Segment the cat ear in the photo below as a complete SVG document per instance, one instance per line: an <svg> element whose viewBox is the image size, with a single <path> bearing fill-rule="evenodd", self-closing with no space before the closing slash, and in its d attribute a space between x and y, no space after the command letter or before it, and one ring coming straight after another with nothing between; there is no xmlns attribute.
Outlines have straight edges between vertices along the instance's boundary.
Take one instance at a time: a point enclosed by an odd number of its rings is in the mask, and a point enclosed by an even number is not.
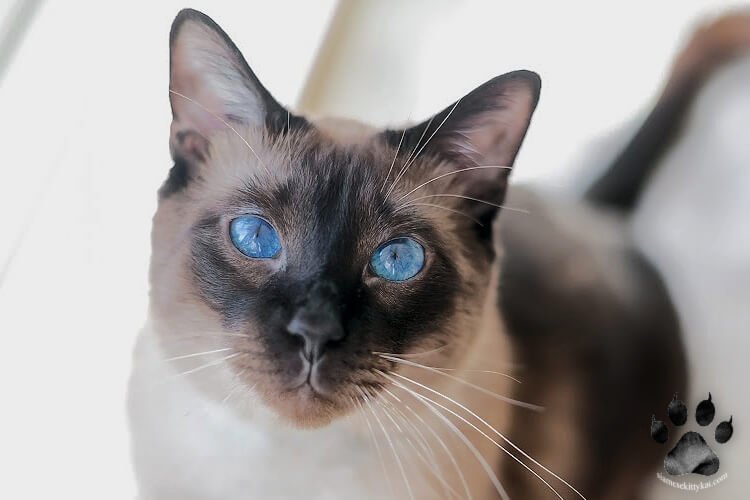
<svg viewBox="0 0 750 500"><path fill-rule="evenodd" d="M240 124L254 126L263 126L270 122L287 122L287 112L261 84L238 49L225 32L211 19L203 13L190 9L184 9L175 17L170 34L170 100L173 116L170 142L174 155L184 158L203 159L207 153L208 139L213 131L224 128L229 124Z"/></svg>
<svg viewBox="0 0 750 500"><path fill-rule="evenodd" d="M405 131L386 131L385 136L387 141L396 147L403 135L402 151L415 151L420 155L429 154L449 160L456 165L456 169L486 166L500 166L508 169L488 168L478 168L455 176L452 185L459 187L462 195L500 204L504 198L508 176L524 137L539 98L541 81L536 73L528 71L515 71L495 78L480 86L430 119ZM478 217L484 218L485 212L492 209L490 205L474 203L471 207L478 212Z"/></svg>

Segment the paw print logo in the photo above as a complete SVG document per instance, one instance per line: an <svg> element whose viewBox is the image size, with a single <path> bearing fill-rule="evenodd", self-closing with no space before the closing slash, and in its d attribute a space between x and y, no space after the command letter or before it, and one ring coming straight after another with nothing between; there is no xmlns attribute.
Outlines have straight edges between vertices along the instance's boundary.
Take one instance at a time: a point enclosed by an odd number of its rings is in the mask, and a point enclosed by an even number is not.
<svg viewBox="0 0 750 500"><path fill-rule="evenodd" d="M684 433L673 448L666 456L664 462L664 469L669 475L677 476L692 473L707 476L713 475L719 470L720 460L700 433L693 431L689 431ZM678 427L685 425L688 419L688 409L684 402L678 399L677 393L667 407L668 416L673 425ZM702 401L698 405L695 412L695 419L699 426L705 427L712 423L716 413L710 392L707 399ZM659 420L653 414L650 429L651 437L658 443L662 444L666 443L669 437L669 430L663 421ZM716 426L714 433L714 438L717 443L723 444L729 441L733 433L732 417Z"/></svg>

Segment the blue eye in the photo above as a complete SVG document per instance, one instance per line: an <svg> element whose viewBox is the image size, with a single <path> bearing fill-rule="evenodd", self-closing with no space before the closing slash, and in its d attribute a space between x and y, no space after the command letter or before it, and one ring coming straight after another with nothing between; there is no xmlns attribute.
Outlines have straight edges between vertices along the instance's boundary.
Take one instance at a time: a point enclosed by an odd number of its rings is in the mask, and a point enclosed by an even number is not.
<svg viewBox="0 0 750 500"><path fill-rule="evenodd" d="M379 247L372 256L371 261L371 269L379 276L390 281L405 281L410 279L417 275L424 267L425 256L423 247L417 242L410 238L399 238L387 242Z"/></svg>
<svg viewBox="0 0 750 500"><path fill-rule="evenodd" d="M231 239L234 245L240 252L249 257L259 259L267 259L275 257L281 251L281 243L277 232L269 223L260 217L249 215L244 215L232 220L230 224L230 233Z"/></svg>

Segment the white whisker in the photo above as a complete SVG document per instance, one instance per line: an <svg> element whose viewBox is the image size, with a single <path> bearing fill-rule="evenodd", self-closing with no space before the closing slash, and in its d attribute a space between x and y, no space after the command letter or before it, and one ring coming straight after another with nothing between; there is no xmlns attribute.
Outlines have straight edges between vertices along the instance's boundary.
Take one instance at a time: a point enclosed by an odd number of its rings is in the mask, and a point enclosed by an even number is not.
<svg viewBox="0 0 750 500"><path fill-rule="evenodd" d="M411 485L406 474L404 467L390 435L375 411L367 398L368 407L382 431L392 451L397 464L407 489L410 499L415 500L411 487Z"/></svg>
<svg viewBox="0 0 750 500"><path fill-rule="evenodd" d="M407 127L404 127L392 163L389 169L386 177L381 188L381 193L385 187L388 181L394 166L399 153L406 133ZM409 120L407 118L407 123Z"/></svg>
<svg viewBox="0 0 750 500"><path fill-rule="evenodd" d="M362 392L363 401L355 398L351 398L358 406L362 416L365 421L375 448L380 460L386 482L390 493L390 497L394 498L394 491L385 461L384 456L369 418L364 410L364 406L363 402L369 405L366 395Z"/></svg>
<svg viewBox="0 0 750 500"><path fill-rule="evenodd" d="M404 434L404 432L389 412L385 411L384 412L383 412L387 418L388 418L400 434ZM384 407L381 401L377 400L374 401L382 406L380 407Z"/></svg>
<svg viewBox="0 0 750 500"><path fill-rule="evenodd" d="M520 401L504 396L497 394L482 387L447 373L442 372L438 369L420 364L412 361L401 359L391 356L381 354L380 357L389 360L393 362L424 369L431 372L436 373L474 389L482 393L506 403L540 412L544 410L544 408L540 406Z"/></svg>
<svg viewBox="0 0 750 500"><path fill-rule="evenodd" d="M521 385L521 380L505 373L492 370L487 370L463 368L447 368L424 365L424 367L442 371L455 371L475 373L481 373L498 375L509 379ZM373 351L373 354L384 356L392 356L401 359L411 355L402 355L383 352Z"/></svg>
<svg viewBox="0 0 750 500"><path fill-rule="evenodd" d="M483 370L460 368L451 368L431 367L441 371L455 371L475 373L493 374L507 378L521 385L521 380L505 373L500 372L491 370Z"/></svg>
<svg viewBox="0 0 750 500"><path fill-rule="evenodd" d="M450 117L457 107L461 101L459 98L446 116L421 147L416 153L412 159L408 160L394 182L394 187L396 182L401 179L408 169L413 163L424 149L430 141L437 133ZM425 133L429 128L429 124L428 125L425 130ZM432 122L431 118L430 125Z"/></svg>
<svg viewBox="0 0 750 500"><path fill-rule="evenodd" d="M199 352L177 356L165 359L163 361L167 362L185 359L206 355L211 354L232 350L231 346L226 348L216 349L207 351Z"/></svg>
<svg viewBox="0 0 750 500"><path fill-rule="evenodd" d="M430 458L433 467L438 468L433 450L421 431L413 422L409 420L407 416L399 409L397 405L381 397L382 404L386 404L404 424L409 426L415 433L420 445L424 451ZM396 399L399 404L403 404L392 392L385 387L381 389L386 392L386 394Z"/></svg>
<svg viewBox="0 0 750 500"><path fill-rule="evenodd" d="M271 175L270 171L257 153L248 142L234 127L221 117L214 113L197 101L170 88L169 92L180 97L185 99L194 104L221 122L239 138L240 138L258 160L269 175Z"/></svg>
<svg viewBox="0 0 750 500"><path fill-rule="evenodd" d="M428 122L427 125L420 136L413 150L412 150L404 163L404 167L410 162L415 153L419 147L421 142L432 123L435 117L434 114ZM388 198L395 187L401 175L402 168L399 173L394 179L394 180L385 196L386 200Z"/></svg>
<svg viewBox="0 0 750 500"><path fill-rule="evenodd" d="M222 406L227 402L236 391L244 385L243 381L239 380L224 398L220 401L219 405ZM242 376L247 372L247 368L245 368L235 377L240 380Z"/></svg>
<svg viewBox="0 0 750 500"><path fill-rule="evenodd" d="M442 174L427 181L419 185L408 192L396 201L400 201L404 199L418 190L427 185L438 180L449 176L458 174L464 172L477 170L484 169L500 169L511 170L512 168L507 166L485 165L477 166L460 169Z"/></svg>
<svg viewBox="0 0 750 500"><path fill-rule="evenodd" d="M289 166L289 170L291 173L292 165L292 148L291 139L290 116L290 112L287 107L287 123L286 138L288 145Z"/></svg>
<svg viewBox="0 0 750 500"><path fill-rule="evenodd" d="M412 357L419 357L424 356L438 352L439 352L447 348L452 346L455 342L450 342L448 343L436 348L416 353L410 353L400 354L381 352L376 352L373 354L383 354L405 358Z"/></svg>
<svg viewBox="0 0 750 500"><path fill-rule="evenodd" d="M412 440L410 434L395 423L394 415L398 417L394 412L395 408L382 398L378 398L373 401L382 409L382 413L386 415L393 424L397 426L399 437L394 441L404 449L404 458L408 465L416 465L419 470L420 465L413 460L415 457L423 462L431 473L437 477L439 476L433 471L432 471L427 459L423 455ZM432 485L428 485L433 492ZM409 445L410 449L405 446Z"/></svg>
<svg viewBox="0 0 750 500"><path fill-rule="evenodd" d="M540 468L560 481L564 484L584 500L586 500L584 496L575 488L562 478L534 459L516 445L482 418L464 405L453 399L437 391L409 378L394 372L393 375L408 381L420 387L449 401L465 411L487 427L504 441ZM524 467L529 468L514 456L509 454L512 457L521 463ZM538 476L533 470L531 472ZM543 482L547 483L542 479Z"/></svg>
<svg viewBox="0 0 750 500"><path fill-rule="evenodd" d="M511 500L503 487L492 468L476 447L446 416L441 413L422 395L410 389L386 374L381 372L382 375L387 378L396 386L410 394L432 412L456 434L472 453L483 468L498 494L505 500Z"/></svg>
<svg viewBox="0 0 750 500"><path fill-rule="evenodd" d="M506 206L502 204L498 204L488 201L468 196L457 194L433 194L431 195L426 195L411 199L410 202L397 208L395 211L398 211L404 208L408 208L412 203L420 200L438 197L447 197L458 198L473 201L506 210L530 215L531 214L528 210Z"/></svg>
<svg viewBox="0 0 750 500"><path fill-rule="evenodd" d="M228 360L241 355L245 353L236 352L225 357L186 371L168 377L168 379L176 378L191 374L222 363L228 361Z"/></svg>
<svg viewBox="0 0 750 500"><path fill-rule="evenodd" d="M464 475L458 463L447 445L437 432L414 410L407 403L403 402L401 404L417 419L419 420L436 439L443 449L454 467L465 491L467 499L472 500L472 496ZM385 390L395 398L395 395L384 387L383 389Z"/></svg>
<svg viewBox="0 0 750 500"><path fill-rule="evenodd" d="M408 207L417 206L425 206L445 210L465 217L471 220L477 224L483 227L483 224L477 219L462 211L446 207L441 205L426 203L411 203Z"/></svg>
<svg viewBox="0 0 750 500"><path fill-rule="evenodd" d="M465 418L449 408L422 394L418 394L417 397L422 398L455 416L478 432L485 438L494 444L515 461L521 465L535 476L551 490L560 500L564 500L562 496L542 477L503 446ZM404 379L421 387L430 389L408 378L395 373L392 374ZM435 391L434 392L447 399L451 399ZM396 380L391 379L394 384Z"/></svg>
<svg viewBox="0 0 750 500"><path fill-rule="evenodd" d="M399 417L405 424L410 426L416 434L420 445L428 457L423 457L413 444L415 451L419 456L427 467L429 471L442 485L447 493L455 497L462 498L455 490L443 477L442 470L438 462L434 451L429 442L416 424L408 419L407 415L402 412L396 405L391 403L390 407ZM403 402L391 391L387 387L382 387L383 391L405 407ZM419 419L424 425L424 420Z"/></svg>

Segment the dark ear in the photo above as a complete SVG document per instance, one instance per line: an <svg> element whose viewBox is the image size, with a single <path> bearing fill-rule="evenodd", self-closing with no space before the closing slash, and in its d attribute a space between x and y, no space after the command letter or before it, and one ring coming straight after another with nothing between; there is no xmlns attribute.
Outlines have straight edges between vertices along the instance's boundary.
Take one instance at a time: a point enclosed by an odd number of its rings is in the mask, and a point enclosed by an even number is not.
<svg viewBox="0 0 750 500"><path fill-rule="evenodd" d="M173 23L170 34L170 100L173 116L170 141L173 156L186 160L202 160L207 153L208 139L214 130L226 128L228 124L240 124L252 126L287 125L287 112L260 83L239 50L224 31L211 19L203 13L190 9L184 9L178 14ZM293 117L295 123L301 119Z"/></svg>
<svg viewBox="0 0 750 500"><path fill-rule="evenodd" d="M492 79L471 92L427 121L403 131L386 131L385 136L387 141L396 147L403 135L402 151L414 151L420 155L429 154L449 160L455 163L457 169L481 166L502 166L508 169L475 169L456 175L452 185L459 186L462 195L484 200L496 204L501 204L504 198L509 173L523 140L539 98L541 83L538 74L528 71L515 71ZM475 202L469 205L478 218L486 219L494 207Z"/></svg>

